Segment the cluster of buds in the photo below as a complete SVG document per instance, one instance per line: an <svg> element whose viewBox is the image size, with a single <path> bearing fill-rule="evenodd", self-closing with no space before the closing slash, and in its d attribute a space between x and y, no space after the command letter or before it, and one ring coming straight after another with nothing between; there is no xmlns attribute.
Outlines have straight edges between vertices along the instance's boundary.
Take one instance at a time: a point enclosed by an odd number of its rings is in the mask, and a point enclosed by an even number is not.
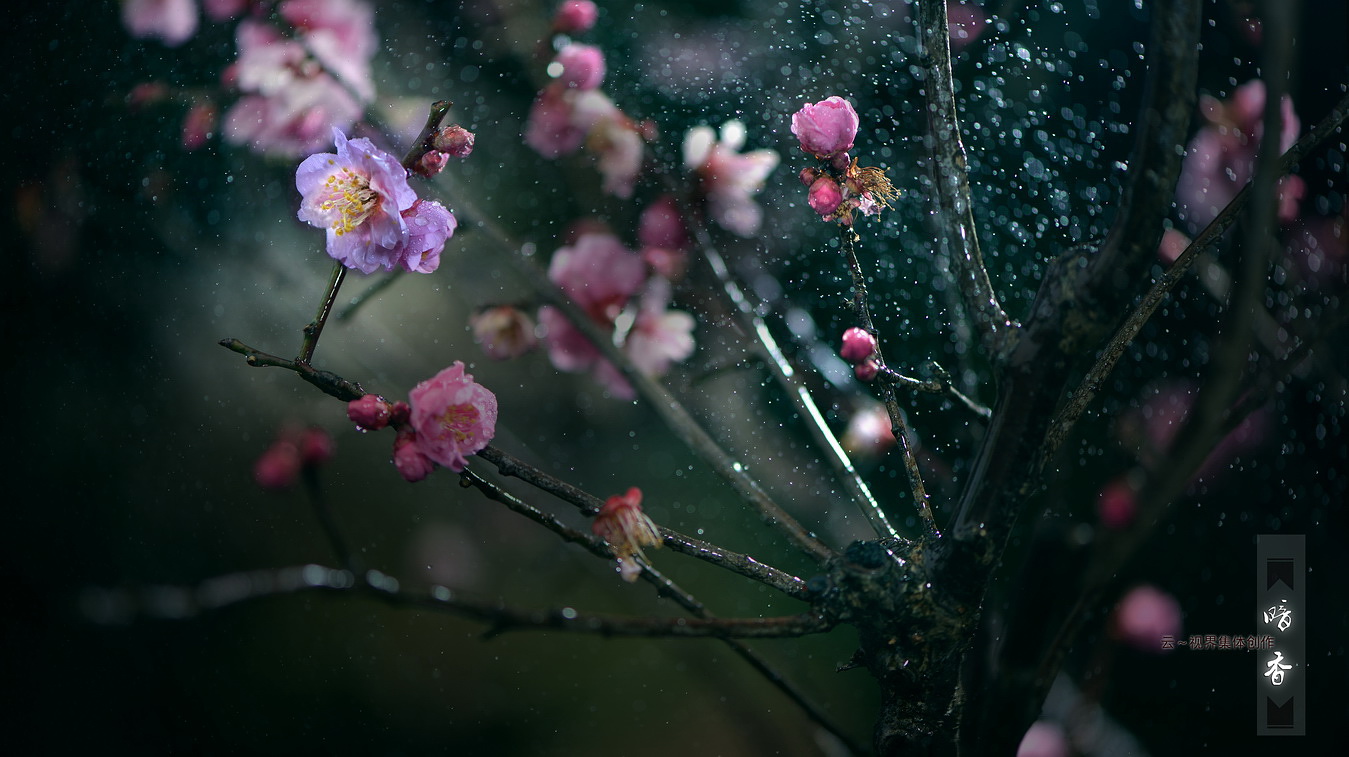
<svg viewBox="0 0 1349 757"><path fill-rule="evenodd" d="M286 428L281 430L277 437L264 453L255 462L253 472L255 483L261 488L271 491L282 491L294 486L302 471L316 469L331 459L335 449L330 435L321 428L311 427L301 430Z"/></svg>
<svg viewBox="0 0 1349 757"><path fill-rule="evenodd" d="M877 355L878 345L876 337L871 333L859 327L853 327L846 330L843 335L840 356L854 365L854 372L857 378L864 382L870 382L878 375L880 368L880 363Z"/></svg>
<svg viewBox="0 0 1349 757"><path fill-rule="evenodd" d="M859 125L859 118L852 105L841 97L833 96L819 102L803 106L792 118L791 132L798 138L802 150L815 156L823 165L802 170L799 176L803 184L809 188L808 203L822 218L847 226L852 226L854 210L865 215L876 215L897 197L897 192L881 169L859 165L850 155Z"/></svg>
<svg viewBox="0 0 1349 757"><path fill-rule="evenodd" d="M393 447L393 464L406 481L415 482L425 479L439 465L459 473L465 469L468 457L482 450L494 436L497 413L497 401L494 394L476 382L465 372L463 362L457 362L415 387L409 394L410 403L389 401L377 395L368 394L348 403L347 416L361 431L376 431L390 426L398 432Z"/></svg>
<svg viewBox="0 0 1349 757"><path fill-rule="evenodd" d="M474 145L475 135L464 127L456 124L441 129L432 135L429 141L429 148L415 164L412 171L426 178L434 177L445 167L450 157L465 158L471 154Z"/></svg>
<svg viewBox="0 0 1349 757"><path fill-rule="evenodd" d="M639 555L645 559L642 547L660 548L663 544L658 528L641 509L642 491L636 487L632 487L623 495L610 496L592 523L592 531L611 545L618 562L619 571L624 581L635 582L642 569L634 558Z"/></svg>

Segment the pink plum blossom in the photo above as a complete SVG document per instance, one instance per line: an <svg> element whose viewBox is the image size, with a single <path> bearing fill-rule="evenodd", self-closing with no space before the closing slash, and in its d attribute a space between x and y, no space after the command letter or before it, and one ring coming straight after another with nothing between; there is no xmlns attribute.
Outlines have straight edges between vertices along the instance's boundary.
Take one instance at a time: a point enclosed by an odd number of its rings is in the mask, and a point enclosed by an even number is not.
<svg viewBox="0 0 1349 757"><path fill-rule="evenodd" d="M399 265L408 272L431 273L438 268L441 254L446 243L457 227L457 221L450 211L443 207L439 202L417 199L410 208L402 213L407 232L406 237L394 253Z"/></svg>
<svg viewBox="0 0 1349 757"><path fill-rule="evenodd" d="M560 5L553 19L553 28L555 32L566 34L573 34L585 32L592 28L598 19L598 7L590 0L568 0Z"/></svg>
<svg viewBox="0 0 1349 757"><path fill-rule="evenodd" d="M406 481L413 483L426 479L434 470L435 462L423 452L417 443L418 438L416 433L411 429L405 429L400 431L395 439L393 450L393 461L396 468Z"/></svg>
<svg viewBox="0 0 1349 757"><path fill-rule="evenodd" d="M416 434L415 443L417 449L429 459L456 472L462 472L467 464L467 456L475 454L486 446L494 436L498 409L495 395L472 379L465 371L463 363L457 361L430 379L419 383L409 394L411 409L410 423Z"/></svg>
<svg viewBox="0 0 1349 757"><path fill-rule="evenodd" d="M536 347L538 342L533 321L524 313L514 306L503 305L486 308L475 314L469 322L475 339L489 357L498 360L511 359L523 355Z"/></svg>
<svg viewBox="0 0 1349 757"><path fill-rule="evenodd" d="M674 195L663 194L650 204L640 215L638 229L638 239L643 246L682 249L688 245L688 232Z"/></svg>
<svg viewBox="0 0 1349 757"><path fill-rule="evenodd" d="M811 184L808 194L808 203L813 210L823 217L827 218L834 214L842 203L843 197L842 191L836 181L829 176L821 176Z"/></svg>
<svg viewBox="0 0 1349 757"><path fill-rule="evenodd" d="M298 479L302 465L302 461L299 450L292 440L277 440L256 461L253 470L254 481L261 488L268 491L282 491L293 486Z"/></svg>
<svg viewBox="0 0 1349 757"><path fill-rule="evenodd" d="M250 0L203 0L203 7L207 16L213 21L220 22L231 20L243 13Z"/></svg>
<svg viewBox="0 0 1349 757"><path fill-rule="evenodd" d="M182 134L182 144L185 149L190 151L199 149L207 144L213 135L218 119L218 112L214 103L209 101L204 101L193 104L184 119Z"/></svg>
<svg viewBox="0 0 1349 757"><path fill-rule="evenodd" d="M475 140L475 135L463 127L456 124L442 129L435 134L432 145L435 150L456 158L466 158L471 154Z"/></svg>
<svg viewBox="0 0 1349 757"><path fill-rule="evenodd" d="M348 402L347 417L362 430L371 431L381 429L389 425L391 410L389 403L379 396L372 394L365 394L361 398Z"/></svg>
<svg viewBox="0 0 1349 757"><path fill-rule="evenodd" d="M663 542L659 530L641 508L642 492L638 487L632 487L623 495L610 496L601 508L592 523L592 532L611 545L619 564L619 572L625 581L634 582L640 573L641 568L635 561L636 555L645 558L643 547L661 548Z"/></svg>
<svg viewBox="0 0 1349 757"><path fill-rule="evenodd" d="M199 23L198 11L194 0L125 0L122 4L122 21L129 33L135 38L153 38L161 40L166 46L175 47L181 45L194 35Z"/></svg>
<svg viewBox="0 0 1349 757"><path fill-rule="evenodd" d="M855 457L868 458L877 457L895 444L896 440L892 430L892 422L884 405L874 400L869 400L853 412L840 442L846 451Z"/></svg>
<svg viewBox="0 0 1349 757"><path fill-rule="evenodd" d="M696 172L707 200L709 214L722 227L742 237L749 237L757 233L762 221L762 209L752 198L762 187L767 176L779 163L776 151L764 149L742 154L738 151L744 146L747 134L743 123L732 119L721 126L719 142L715 132L708 126L693 127L686 135L683 146L684 167Z"/></svg>
<svg viewBox="0 0 1349 757"><path fill-rule="evenodd" d="M1120 600L1113 613L1111 630L1115 638L1142 651L1153 653L1162 653L1162 636L1179 636L1182 628L1180 604L1169 594L1147 584L1133 589Z"/></svg>
<svg viewBox="0 0 1349 757"><path fill-rule="evenodd" d="M555 253L549 267L549 278L601 327L610 328L633 296L642 286L645 276L645 267L640 258L624 247L618 239L608 234L591 233L582 235L574 245L561 248ZM538 315L545 332L550 360L560 371L577 372L588 370L603 362L597 349L553 307L542 307Z"/></svg>
<svg viewBox="0 0 1349 757"><path fill-rule="evenodd" d="M859 118L852 105L841 97L831 96L825 100L804 106L792 116L791 131L798 139L803 150L822 159L827 159L851 149L859 126Z"/></svg>
<svg viewBox="0 0 1349 757"><path fill-rule="evenodd" d="M1207 226L1253 176L1258 149L1263 133L1263 111L1266 97L1264 81L1257 79L1238 87L1229 100L1223 102L1205 94L1200 101L1201 111L1206 121L1189 144L1177 187L1177 202L1181 218L1195 231ZM1300 199L1305 191L1305 184L1300 176L1286 176L1278 184L1280 222L1289 223L1298 216ZM1285 95L1281 102L1280 152L1286 151L1296 141L1301 129L1291 98Z"/></svg>
<svg viewBox="0 0 1349 757"><path fill-rule="evenodd" d="M407 182L407 173L396 158L378 149L367 138L348 140L342 132L334 128L333 137L337 152L312 155L301 163L296 173L296 186L303 198L297 218L314 226L326 229L328 254L348 267L369 274L382 267L388 270L403 262L409 230L402 214L412 207L417 198ZM434 244L434 237L424 237L430 243Z"/></svg>
<svg viewBox="0 0 1349 757"><path fill-rule="evenodd" d="M687 359L694 350L693 328L695 324L692 316L684 311L666 309L671 295L671 284L664 278L653 278L641 298L637 317L624 343L624 351L638 370L652 378L663 376L672 364Z"/></svg>
<svg viewBox="0 0 1349 757"><path fill-rule="evenodd" d="M375 93L369 64L379 44L373 25L373 6L361 0L287 0L278 7L281 16L295 27L303 36L307 47L327 71L335 75L340 81L354 89L364 101L372 101Z"/></svg>
<svg viewBox="0 0 1349 757"><path fill-rule="evenodd" d="M543 157L553 159L578 150L584 141L586 130L573 122L572 91L549 87L541 91L534 101L527 118L524 137L526 143Z"/></svg>
<svg viewBox="0 0 1349 757"><path fill-rule="evenodd" d="M874 335L864 329L857 327L853 327L846 330L842 337L842 344L839 355L851 363L858 363L872 356L877 351L877 341Z"/></svg>
<svg viewBox="0 0 1349 757"><path fill-rule="evenodd" d="M597 88L603 81L606 71L604 56L599 48L591 45L572 43L561 49L549 67L549 73L555 77L559 85L569 89L588 90Z"/></svg>

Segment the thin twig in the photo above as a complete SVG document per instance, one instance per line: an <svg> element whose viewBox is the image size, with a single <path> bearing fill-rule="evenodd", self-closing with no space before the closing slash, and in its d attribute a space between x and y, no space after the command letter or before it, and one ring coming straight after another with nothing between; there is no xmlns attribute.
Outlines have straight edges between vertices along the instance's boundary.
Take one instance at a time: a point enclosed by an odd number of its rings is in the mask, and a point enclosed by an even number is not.
<svg viewBox="0 0 1349 757"><path fill-rule="evenodd" d="M1208 252L1243 213L1251 197L1252 184L1248 182L1208 226L1202 230L1176 260L1155 282L1116 332L1071 397L1056 414L1048 433L1041 458L1041 465L1051 458L1087 406L1094 398L1127 348L1200 254ZM1321 145L1349 116L1349 96L1345 96L1309 131L1300 138L1280 159L1277 170L1280 175L1286 174L1310 151Z"/></svg>
<svg viewBox="0 0 1349 757"><path fill-rule="evenodd" d="M314 592L360 594L376 597L392 605L439 611L483 622L489 626L486 636L517 630L556 630L612 636L643 637L789 638L826 632L835 624L822 615L810 613L788 616L731 619L645 618L580 613L570 608L527 610L505 607L498 602L467 598L444 586L434 586L426 591L403 589L399 580L373 569L358 577L345 570L314 564L277 569L249 571L218 576L192 586L156 586L133 590L91 590L80 601L86 616L95 622L122 623L139 616L166 619L183 619L257 599Z"/></svg>
<svg viewBox="0 0 1349 757"><path fill-rule="evenodd" d="M802 579L763 563L748 555L733 552L664 527L658 527L665 545L678 552L691 556L772 587L796 599L805 599L805 583ZM477 455L497 467L501 475L517 478L574 506L585 515L594 516L603 504L599 498L518 459L493 446L489 445Z"/></svg>
<svg viewBox="0 0 1349 757"><path fill-rule="evenodd" d="M920 60L926 75L924 80L932 155L933 198L943 230L941 243L954 252L949 256L956 264L958 285L987 355L996 360L1004 350L1008 336L1018 326L1004 311L991 284L983 260L973 215L965 151L961 141L951 68L948 19L945 0L918 0L917 23L921 48Z"/></svg>
<svg viewBox="0 0 1349 757"><path fill-rule="evenodd" d="M880 385L880 392L892 425L891 429L903 458L915 506L927 536L934 539L940 536L916 459L911 448L906 420L899 406L892 382L882 381ZM857 235L850 227L839 226L839 244L845 255L853 282L853 307L860 326L875 337L878 333L872 321L869 309L865 275L861 268L856 252ZM879 338L877 338L875 358L883 368L885 361Z"/></svg>
<svg viewBox="0 0 1349 757"><path fill-rule="evenodd" d="M991 417L991 410L958 390L947 372L932 360L928 362L938 377L934 379L918 379L903 375L888 366L882 366L878 373L878 380L900 387L923 393L944 395L954 400L985 420Z"/></svg>
<svg viewBox="0 0 1349 757"><path fill-rule="evenodd" d="M753 345L774 379L790 400L815 441L816 445L879 536L900 537L828 425L809 391L795 375L795 370L782 352L763 319L751 304L704 228L698 226L695 233L702 255L730 301L746 332L754 336Z"/></svg>
<svg viewBox="0 0 1349 757"><path fill-rule="evenodd" d="M353 317L359 309L369 302L373 301L376 297L402 277L404 272L400 270L381 277L351 300L345 307L338 311L335 319L340 322L346 321Z"/></svg>
<svg viewBox="0 0 1349 757"><path fill-rule="evenodd" d="M360 384L345 379L333 373L315 369L307 363L279 357L256 349L234 338L225 338L218 343L222 346L234 352L245 356L247 365L254 367L280 367L295 372L304 380L337 399L349 402L363 396L367 393Z"/></svg>

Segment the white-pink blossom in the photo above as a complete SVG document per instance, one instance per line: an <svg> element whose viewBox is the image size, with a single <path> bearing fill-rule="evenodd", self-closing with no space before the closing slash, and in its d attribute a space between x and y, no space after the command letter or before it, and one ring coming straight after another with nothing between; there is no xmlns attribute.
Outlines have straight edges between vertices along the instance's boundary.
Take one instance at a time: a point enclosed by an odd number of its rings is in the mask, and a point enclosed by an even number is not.
<svg viewBox="0 0 1349 757"><path fill-rule="evenodd" d="M194 35L199 23L198 9L194 0L124 0L121 11L124 26L133 37L160 39L166 46L175 47L181 45Z"/></svg>
<svg viewBox="0 0 1349 757"><path fill-rule="evenodd" d="M744 146L747 134L743 123L734 119L722 125L719 140L716 133L708 126L695 127L688 132L684 141L683 152L685 166L696 173L707 201L709 214L720 226L744 238L757 234L762 222L762 210L752 197L761 189L768 174L778 165L779 157L775 150L763 149L742 154L738 151Z"/></svg>

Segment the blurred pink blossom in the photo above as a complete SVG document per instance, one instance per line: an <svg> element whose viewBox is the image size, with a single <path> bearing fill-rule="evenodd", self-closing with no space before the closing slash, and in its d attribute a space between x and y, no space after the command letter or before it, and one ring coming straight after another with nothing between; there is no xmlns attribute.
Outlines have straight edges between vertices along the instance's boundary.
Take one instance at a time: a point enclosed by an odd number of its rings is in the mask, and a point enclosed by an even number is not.
<svg viewBox="0 0 1349 757"><path fill-rule="evenodd" d="M549 73L555 77L557 84L568 89L589 90L597 88L603 81L606 71L604 56L601 50L595 46L577 43L571 43L562 48L557 54L553 62L549 67Z"/></svg>
<svg viewBox="0 0 1349 757"><path fill-rule="evenodd" d="M470 324L475 340L489 357L498 360L511 359L523 355L536 347L538 342L533 321L524 312L513 306L502 305L483 309L471 318Z"/></svg>
<svg viewBox="0 0 1349 757"><path fill-rule="evenodd" d="M214 103L208 100L194 103L184 118L182 133L182 144L185 149L191 151L205 146L213 135L218 121L218 112Z"/></svg>
<svg viewBox="0 0 1349 757"><path fill-rule="evenodd" d="M1229 100L1222 101L1207 95L1200 97L1201 112L1206 122L1189 144L1177 188L1177 202L1180 216L1194 232L1207 226L1253 176L1258 149L1263 133L1263 111L1265 104L1265 83L1256 78L1237 88ZM1305 184L1299 176L1285 176L1278 184L1280 222L1289 223L1298 216L1300 200L1305 191ZM1286 151L1296 141L1301 129L1291 98L1285 95L1281 103L1282 127L1279 143L1280 152Z"/></svg>
<svg viewBox="0 0 1349 757"><path fill-rule="evenodd" d="M389 271L402 262L409 233L403 214L412 207L417 198L407 181L407 173L398 160L363 138L349 140L335 127L332 133L337 152L311 155L300 164L296 174L296 186L303 198L297 218L314 226L326 229L328 254L348 267L367 274L382 267Z"/></svg>
<svg viewBox="0 0 1349 757"><path fill-rule="evenodd" d="M327 71L358 93L363 100L368 101L374 99L374 88L371 76L370 64L378 45L373 23L373 7L362 0L287 0L278 7L280 15L303 35L305 45Z"/></svg>
<svg viewBox="0 0 1349 757"><path fill-rule="evenodd" d="M687 266L688 258L689 235L674 195L665 194L658 197L644 210L639 219L638 238L641 245L640 253L644 261L659 275L672 281L677 280L682 276Z"/></svg>
<svg viewBox="0 0 1349 757"><path fill-rule="evenodd" d="M417 434L410 427L399 431L395 439L393 450L393 461L396 468L406 481L414 483L423 480L433 472L435 467L435 462L425 454L417 444Z"/></svg>
<svg viewBox="0 0 1349 757"><path fill-rule="evenodd" d="M638 370L652 378L663 376L672 364L687 359L694 350L693 330L695 323L691 315L683 311L667 309L671 294L671 286L665 278L656 277L651 280L641 298L636 319L624 342L623 349Z"/></svg>
<svg viewBox="0 0 1349 757"><path fill-rule="evenodd" d="M1033 723L1024 736L1017 749L1016 757L1070 757L1073 753L1066 734L1061 726L1051 722L1042 720Z"/></svg>
<svg viewBox="0 0 1349 757"><path fill-rule="evenodd" d="M558 33L567 34L575 34L587 31L593 27L597 20L598 14L598 9L594 2L587 0L568 0L560 5L553 19L553 30Z"/></svg>
<svg viewBox="0 0 1349 757"><path fill-rule="evenodd" d="M1111 629L1112 635L1119 640L1142 651L1159 654L1164 652L1161 641L1163 636L1177 637L1182 631L1182 612L1179 604L1173 596L1150 585L1142 585L1131 590L1118 603L1112 616Z"/></svg>
<svg viewBox="0 0 1349 757"><path fill-rule="evenodd" d="M825 100L804 106L793 115L791 121L791 131L798 139L801 147L804 151L822 159L828 159L852 149L859 125L859 118L852 105L846 100L837 96L831 96Z"/></svg>
<svg viewBox="0 0 1349 757"><path fill-rule="evenodd" d="M870 399L855 410L849 419L847 427L840 441L844 449L853 457L867 459L877 457L895 444L896 440L892 430L892 423L884 404Z"/></svg>
<svg viewBox="0 0 1349 757"><path fill-rule="evenodd" d="M198 11L194 0L123 0L121 12L122 22L132 37L160 39L166 46L175 47L181 45L194 35L199 23Z"/></svg>
<svg viewBox="0 0 1349 757"><path fill-rule="evenodd" d="M947 4L948 22L948 28L950 40L950 46L953 53L957 53L980 37L987 23L988 17L984 10L979 6L965 0L961 2L952 2Z"/></svg>
<svg viewBox="0 0 1349 757"><path fill-rule="evenodd" d="M227 21L237 17L245 10L250 0L203 0L203 7L207 16L212 20L218 22Z"/></svg>
<svg viewBox="0 0 1349 757"><path fill-rule="evenodd" d="M757 233L762 222L762 209L752 198L762 187L767 176L778 165L779 157L775 150L763 149L743 154L738 151L745 145L747 135L744 123L732 119L721 126L719 141L716 133L708 126L693 127L686 135L683 146L684 166L696 173L707 201L709 214L720 226L742 237L750 237Z"/></svg>
<svg viewBox="0 0 1349 757"><path fill-rule="evenodd" d="M1137 512L1137 492L1126 476L1121 476L1107 483L1099 493L1097 501L1097 512L1101 524L1111 530L1122 530L1133 523Z"/></svg>
<svg viewBox="0 0 1349 757"><path fill-rule="evenodd" d="M416 433L415 446L429 459L456 472L462 472L467 464L467 456L475 454L486 446L494 436L498 410L495 394L473 381L472 375L466 373L462 362L457 361L432 378L418 384L409 394L411 409L410 424Z"/></svg>

